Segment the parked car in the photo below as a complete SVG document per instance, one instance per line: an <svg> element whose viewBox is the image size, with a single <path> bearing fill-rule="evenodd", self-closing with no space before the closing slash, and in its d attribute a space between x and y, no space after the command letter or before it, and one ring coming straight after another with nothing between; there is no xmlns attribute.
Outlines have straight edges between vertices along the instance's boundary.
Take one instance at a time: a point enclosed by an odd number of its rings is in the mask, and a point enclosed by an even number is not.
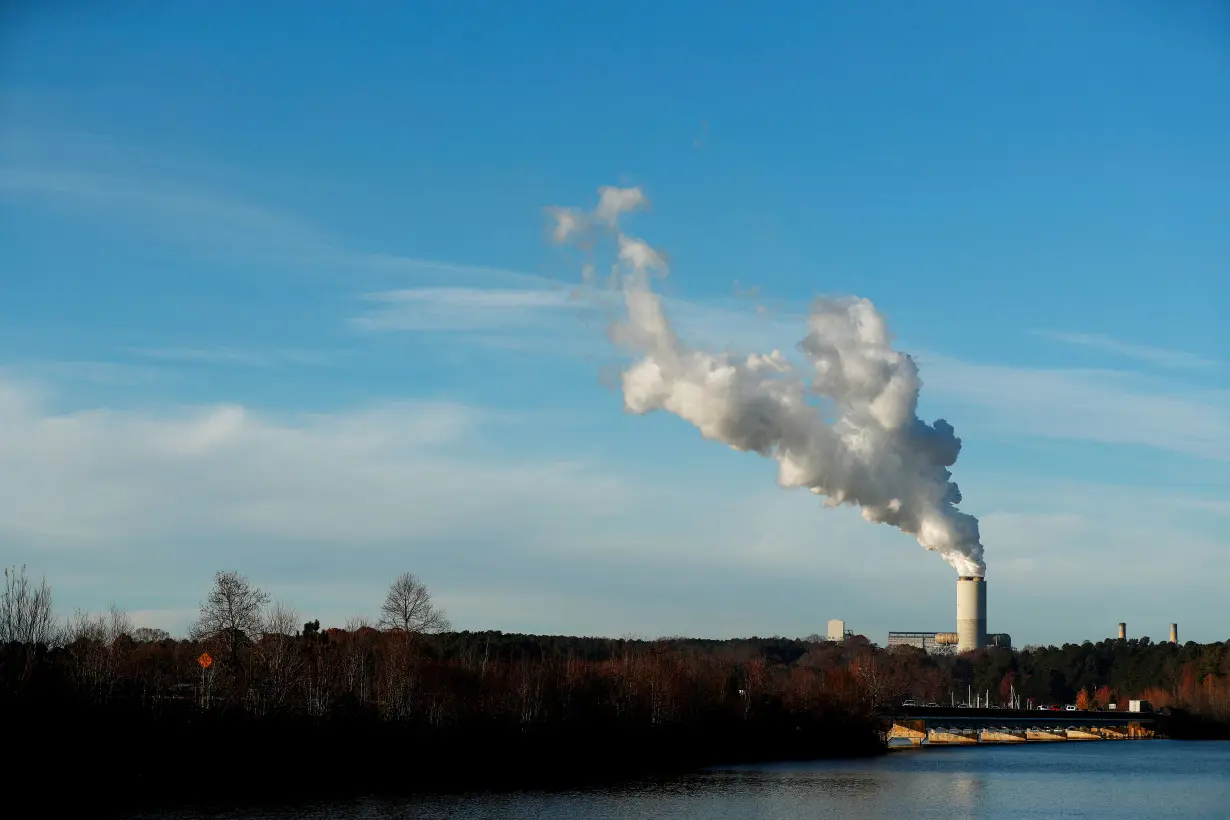
<svg viewBox="0 0 1230 820"><path fill-rule="evenodd" d="M906 699L900 704L904 707L910 707L917 706L916 702L912 699Z"/></svg>
<svg viewBox="0 0 1230 820"><path fill-rule="evenodd" d="M938 708L939 704L936 702L928 702L922 705L926 706L924 707L933 708Z"/></svg>
<svg viewBox="0 0 1230 820"><path fill-rule="evenodd" d="M1065 706L1065 710L1068 711L1078 711L1077 707L1074 705L1070 704Z"/></svg>

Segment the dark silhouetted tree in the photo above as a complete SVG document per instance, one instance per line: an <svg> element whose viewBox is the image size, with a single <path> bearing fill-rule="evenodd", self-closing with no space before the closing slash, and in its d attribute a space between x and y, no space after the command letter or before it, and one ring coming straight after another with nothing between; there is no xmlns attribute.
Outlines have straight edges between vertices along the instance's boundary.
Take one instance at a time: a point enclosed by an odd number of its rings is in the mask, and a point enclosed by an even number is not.
<svg viewBox="0 0 1230 820"><path fill-rule="evenodd" d="M411 633L429 633L447 631L450 625L444 614L443 610L433 605L427 586L413 574L408 572L400 575L391 586L380 610L380 625L386 628Z"/></svg>
<svg viewBox="0 0 1230 820"><path fill-rule="evenodd" d="M236 571L219 571L215 577L214 585L207 600L201 606L199 619L191 631L194 638L200 640L213 640L220 643L230 663L237 667L240 662L239 654L241 647L263 631L265 620L265 607L269 600L269 595L254 586Z"/></svg>
<svg viewBox="0 0 1230 820"><path fill-rule="evenodd" d="M35 587L28 578L24 566L4 569L4 585L0 597L0 643L12 642L50 645L58 641L60 630L52 610L52 591L44 578Z"/></svg>

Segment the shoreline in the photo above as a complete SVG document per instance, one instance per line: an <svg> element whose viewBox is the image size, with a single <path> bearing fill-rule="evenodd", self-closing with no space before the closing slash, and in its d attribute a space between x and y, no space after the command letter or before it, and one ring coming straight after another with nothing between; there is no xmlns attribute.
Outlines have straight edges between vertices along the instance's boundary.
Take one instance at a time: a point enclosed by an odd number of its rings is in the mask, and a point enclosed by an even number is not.
<svg viewBox="0 0 1230 820"><path fill-rule="evenodd" d="M595 788L650 777L675 777L717 766L796 760L865 759L887 753L868 724L828 720L803 729L793 721L772 725L718 723L625 729L614 726L523 728L481 726L442 730L355 721L328 722L221 719L158 722L83 715L36 716L29 713L6 720L16 736L35 740L15 768L11 782L34 788L62 808L80 807L111 815L188 806L259 803L303 797L341 798L366 794L399 795ZM65 748L92 749L106 756L91 755L77 764L72 790L64 790L59 769L43 767Z"/></svg>

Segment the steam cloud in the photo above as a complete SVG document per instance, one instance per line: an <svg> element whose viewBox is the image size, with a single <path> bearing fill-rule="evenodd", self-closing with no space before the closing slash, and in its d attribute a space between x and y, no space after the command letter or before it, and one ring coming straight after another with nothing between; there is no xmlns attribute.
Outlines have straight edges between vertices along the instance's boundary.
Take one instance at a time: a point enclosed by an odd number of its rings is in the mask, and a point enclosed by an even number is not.
<svg viewBox="0 0 1230 820"><path fill-rule="evenodd" d="M891 525L915 536L924 548L937 552L961 575L985 575L977 518L956 509L962 497L947 468L955 463L962 445L952 426L942 419L928 425L915 416L921 382L912 357L893 349L886 322L869 300L857 297L816 299L808 320L809 334L797 345L812 366L808 372L795 367L778 351L742 357L688 348L674 332L651 285L652 274L667 275L664 256L645 242L622 232L620 216L649 206L640 188L599 188L599 205L591 212L554 207L554 240L589 248L594 238L613 237L616 255L609 283L621 292L627 316L614 327L615 340L640 358L621 374L626 410L639 414L663 409L693 424L707 438L778 461L781 487L806 487L832 505L857 504L865 520ZM821 404L831 411L828 421Z"/></svg>

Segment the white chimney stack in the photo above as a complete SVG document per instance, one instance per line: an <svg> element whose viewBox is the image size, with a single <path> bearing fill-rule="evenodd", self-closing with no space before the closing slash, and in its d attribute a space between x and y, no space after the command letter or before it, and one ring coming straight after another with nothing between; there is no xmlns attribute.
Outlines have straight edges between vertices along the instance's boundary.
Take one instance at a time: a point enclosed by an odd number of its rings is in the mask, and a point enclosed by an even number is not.
<svg viewBox="0 0 1230 820"><path fill-rule="evenodd" d="M974 576L960 576L957 585L957 619L958 653L984 648L987 642L986 609L986 583L984 577Z"/></svg>

